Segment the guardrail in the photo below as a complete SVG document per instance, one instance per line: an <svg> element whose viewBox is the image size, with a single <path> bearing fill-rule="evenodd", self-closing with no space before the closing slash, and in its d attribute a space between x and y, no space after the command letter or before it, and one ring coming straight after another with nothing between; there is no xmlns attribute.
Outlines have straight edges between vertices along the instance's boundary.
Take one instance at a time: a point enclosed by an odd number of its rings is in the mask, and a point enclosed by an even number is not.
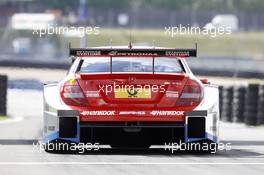
<svg viewBox="0 0 264 175"><path fill-rule="evenodd" d="M8 79L6 75L0 75L0 116L6 116L7 112L6 108L7 96L7 79Z"/></svg>
<svg viewBox="0 0 264 175"><path fill-rule="evenodd" d="M247 125L254 125L252 126L260 125L264 124L264 85L254 84L250 84L246 86L245 85L237 86L220 86L219 89L219 95L220 103L219 101L220 109L220 116L221 120L229 122L235 122L244 123Z"/></svg>

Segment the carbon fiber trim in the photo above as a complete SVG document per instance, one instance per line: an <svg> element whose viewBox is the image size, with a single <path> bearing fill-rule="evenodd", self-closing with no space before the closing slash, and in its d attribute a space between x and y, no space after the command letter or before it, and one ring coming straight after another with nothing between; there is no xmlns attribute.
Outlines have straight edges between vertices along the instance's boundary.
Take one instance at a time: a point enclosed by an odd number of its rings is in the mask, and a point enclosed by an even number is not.
<svg viewBox="0 0 264 175"><path fill-rule="evenodd" d="M127 128L179 128L184 127L184 123L182 122L80 122L80 127L89 127L93 128L102 127L111 127L118 128L118 127L122 128L126 127Z"/></svg>
<svg viewBox="0 0 264 175"><path fill-rule="evenodd" d="M186 111L185 114L187 116L193 116L191 117L196 116L207 116L207 110L200 110L198 111Z"/></svg>
<svg viewBox="0 0 264 175"><path fill-rule="evenodd" d="M57 113L58 116L61 117L70 117L79 116L80 112L79 114L79 111L75 110L58 110Z"/></svg>

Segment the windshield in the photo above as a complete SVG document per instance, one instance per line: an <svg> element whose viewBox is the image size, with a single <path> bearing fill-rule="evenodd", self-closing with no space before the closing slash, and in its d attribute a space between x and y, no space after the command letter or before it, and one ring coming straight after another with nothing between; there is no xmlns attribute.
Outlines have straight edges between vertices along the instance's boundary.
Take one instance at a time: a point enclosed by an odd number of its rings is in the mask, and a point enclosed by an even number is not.
<svg viewBox="0 0 264 175"><path fill-rule="evenodd" d="M153 72L153 61L152 57L113 57L112 60L112 72ZM88 73L107 72L111 72L111 58L109 57L91 57L87 58L84 58L81 66L80 71L82 73ZM154 72L159 73L179 73L183 72L183 68L180 62L177 58L159 57L155 57L154 60Z"/></svg>

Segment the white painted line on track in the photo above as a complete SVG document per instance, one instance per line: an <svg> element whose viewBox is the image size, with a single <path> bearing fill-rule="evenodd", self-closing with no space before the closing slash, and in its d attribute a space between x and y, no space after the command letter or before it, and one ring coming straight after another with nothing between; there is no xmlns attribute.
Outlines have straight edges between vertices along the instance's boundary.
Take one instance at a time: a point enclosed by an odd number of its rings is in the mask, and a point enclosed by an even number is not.
<svg viewBox="0 0 264 175"><path fill-rule="evenodd" d="M185 162L187 163L179 162L0 162L0 165L264 165L264 162Z"/></svg>

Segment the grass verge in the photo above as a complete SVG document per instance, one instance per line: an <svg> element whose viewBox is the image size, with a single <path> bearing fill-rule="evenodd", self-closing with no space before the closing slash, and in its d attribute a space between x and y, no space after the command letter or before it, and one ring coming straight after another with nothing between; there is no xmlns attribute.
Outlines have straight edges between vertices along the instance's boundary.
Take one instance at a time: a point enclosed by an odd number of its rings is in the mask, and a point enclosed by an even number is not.
<svg viewBox="0 0 264 175"><path fill-rule="evenodd" d="M0 115L0 121L7 119L9 118L6 116Z"/></svg>

